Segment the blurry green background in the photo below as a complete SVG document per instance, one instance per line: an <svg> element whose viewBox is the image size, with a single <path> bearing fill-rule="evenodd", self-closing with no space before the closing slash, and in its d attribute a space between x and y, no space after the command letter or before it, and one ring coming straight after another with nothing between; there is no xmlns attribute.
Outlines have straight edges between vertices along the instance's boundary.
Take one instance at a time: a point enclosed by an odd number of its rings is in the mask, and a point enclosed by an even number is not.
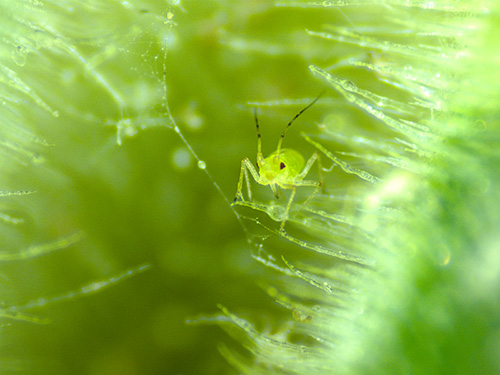
<svg viewBox="0 0 500 375"><path fill-rule="evenodd" d="M305 30L321 30L324 24L349 28L401 44L406 36L391 33L384 17L391 17L388 8L368 4L340 9L275 7L272 1L74 1L8 1L0 4L0 167L2 177L0 190L32 192L0 196L0 232L2 247L0 270L2 312L29 314L31 318L2 320L0 373L55 374L225 374L234 372L217 351L218 342L231 342L218 327L186 324L186 320L214 313L219 303L255 322L260 330L273 333L273 323L290 312L278 306L257 285L269 275L251 257L253 232L245 233L229 203L235 195L242 157L255 161L256 139L252 108L258 106L265 154L273 151L285 123L327 85L312 76L307 66L340 63L336 72L369 90L406 103L409 94L381 81L373 71L351 68L345 61L350 57L375 63L392 57L308 35ZM297 149L307 157L315 150L298 133L318 134L324 131L316 125L329 113L328 123L351 136L362 130L389 140L398 136L330 90L287 134L286 145ZM81 231L86 237L61 249L34 257L25 252L41 244L49 244ZM355 194L350 185L357 177L341 175L337 168L326 176L327 189ZM455 41L421 34L414 44L446 49ZM426 9L393 6L408 18L393 17L394 24L405 24L415 14L421 17ZM147 263L148 269L116 283L113 278ZM439 24L447 9L445 1L442 10L424 15L426 20ZM422 265L423 283L413 291L416 295L433 283ZM110 284L88 294L80 288L104 280ZM391 347L388 363L398 360L398 348ZM410 53L399 64L415 64ZM413 336L399 338L411 347ZM498 347L494 335L488 354ZM413 264L412 255L404 259L406 267ZM489 331L488 320L480 328L479 332ZM411 359L419 359L422 344ZM495 311L486 304L485 310L493 316ZM410 316L408 326L421 316ZM437 280L447 285L451 277ZM462 18L450 9L455 21ZM469 6L463 4L464 19ZM199 169L199 160L207 166Z"/></svg>

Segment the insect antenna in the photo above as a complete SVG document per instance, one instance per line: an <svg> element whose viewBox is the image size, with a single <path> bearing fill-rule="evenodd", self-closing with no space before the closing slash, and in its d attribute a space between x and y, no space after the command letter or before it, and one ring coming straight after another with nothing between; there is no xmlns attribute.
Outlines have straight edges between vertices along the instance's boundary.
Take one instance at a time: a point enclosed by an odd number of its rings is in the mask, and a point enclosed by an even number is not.
<svg viewBox="0 0 500 375"><path fill-rule="evenodd" d="M263 157L262 153L261 136L258 120L257 115L257 109L255 106L254 111L254 116L256 125L257 135L258 140L257 141L257 161L259 162L261 161Z"/></svg>
<svg viewBox="0 0 500 375"><path fill-rule="evenodd" d="M304 112L309 108L323 95L324 91L322 91L313 101L304 108L301 110L292 118L283 131L279 140L276 153L277 157L279 157L281 146L284 138L287 131L295 120ZM258 124L257 127L258 129Z"/></svg>

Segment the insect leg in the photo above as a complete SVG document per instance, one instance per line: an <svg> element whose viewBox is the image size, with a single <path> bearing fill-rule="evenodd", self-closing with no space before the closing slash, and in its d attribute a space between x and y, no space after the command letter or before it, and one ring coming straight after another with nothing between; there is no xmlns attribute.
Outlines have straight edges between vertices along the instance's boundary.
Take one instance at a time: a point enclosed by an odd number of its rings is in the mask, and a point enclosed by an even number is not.
<svg viewBox="0 0 500 375"><path fill-rule="evenodd" d="M284 219L281 223L279 231L281 232L279 233L285 233L284 227L287 219L288 219L288 215L293 201L296 193L296 187L294 186L290 188L292 189L292 191L288 202L284 213Z"/></svg>
<svg viewBox="0 0 500 375"><path fill-rule="evenodd" d="M297 187L304 186L308 186L315 187L315 189L312 194L308 197L304 203L305 204L307 204L321 189L322 185L323 185L321 181L303 180L296 181L295 182L285 186L284 187L288 189L296 189Z"/></svg>
<svg viewBox="0 0 500 375"><path fill-rule="evenodd" d="M324 191L324 186L322 182L321 181L319 182L315 182L316 187L315 189L309 196L304 203L305 204L307 204L310 200L316 196L316 194L321 190L322 186Z"/></svg>
<svg viewBox="0 0 500 375"><path fill-rule="evenodd" d="M319 159L320 157L318 152L316 150L308 160L302 171L296 176L296 180L302 180L306 177L315 161Z"/></svg>
<svg viewBox="0 0 500 375"><path fill-rule="evenodd" d="M319 191L319 189L323 189L323 193L327 193L325 188L323 171L320 154L317 150L308 160L305 166L301 172L296 178L297 182L297 185L306 186L316 186L316 189L310 196L306 201L306 203L316 195ZM316 160L318 165L320 178L320 182L312 182L305 184L298 182L300 181L304 182L303 180L309 172L313 165Z"/></svg>
<svg viewBox="0 0 500 375"><path fill-rule="evenodd" d="M233 202L239 201L243 201L244 199L242 191L243 189L243 180L245 179L247 185L247 189L248 195L249 200L252 200L251 188L248 173L249 170L256 183L261 179L257 171L251 162L248 158L244 158L241 163L240 175L236 194L235 198Z"/></svg>
<svg viewBox="0 0 500 375"><path fill-rule="evenodd" d="M243 201L242 187L243 183L243 175L246 174L244 162L244 160L243 159L241 163L240 174L237 189L237 190L233 203L237 201Z"/></svg>
<svg viewBox="0 0 500 375"><path fill-rule="evenodd" d="M244 168L243 168L245 180L247 187L248 198L250 201L252 200L252 196L250 182L246 165L244 164L242 164Z"/></svg>
<svg viewBox="0 0 500 375"><path fill-rule="evenodd" d="M318 166L320 179L321 185L322 190L323 194L326 194L326 186L324 180L324 171L322 161L320 156L319 154L316 150L316 153L318 153Z"/></svg>

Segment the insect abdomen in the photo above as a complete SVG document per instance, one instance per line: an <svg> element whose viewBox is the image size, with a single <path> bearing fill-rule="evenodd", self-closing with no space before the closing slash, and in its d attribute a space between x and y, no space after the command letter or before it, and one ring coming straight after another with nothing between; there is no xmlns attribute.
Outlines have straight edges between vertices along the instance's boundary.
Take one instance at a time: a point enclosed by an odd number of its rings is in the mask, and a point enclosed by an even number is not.
<svg viewBox="0 0 500 375"><path fill-rule="evenodd" d="M279 159L282 164L282 169L286 169L288 177L294 177L299 174L302 170L304 166L305 162L303 156L298 152L292 149L285 149L280 149ZM268 157L273 157L277 154L275 152Z"/></svg>

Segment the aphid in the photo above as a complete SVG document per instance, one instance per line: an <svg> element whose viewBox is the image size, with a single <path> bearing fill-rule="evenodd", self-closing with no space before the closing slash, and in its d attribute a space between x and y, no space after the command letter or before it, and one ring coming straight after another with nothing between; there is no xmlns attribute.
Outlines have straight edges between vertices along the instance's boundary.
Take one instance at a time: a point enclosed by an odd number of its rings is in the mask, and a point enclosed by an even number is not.
<svg viewBox="0 0 500 375"><path fill-rule="evenodd" d="M291 194L283 214L281 216L280 232L284 233L284 227L293 201L295 196L297 187L306 186L310 186L316 188L306 202L310 200L321 188L323 184L321 181L304 180L316 160L318 160L320 166L319 153L315 152L306 162L301 154L293 149L281 148L283 140L287 131L295 120L305 111L313 105L320 97L322 93L308 105L296 114L284 129L278 142L277 149L266 158L262 155L261 137L257 115L257 110L255 107L254 114L258 138L257 151L257 169L246 156L242 161L236 196L232 204L244 201L242 190L244 177L247 185L248 197L251 202L252 197L248 174L248 170L255 181L261 185L269 185L276 199L279 199L278 188L287 189L291 190Z"/></svg>

